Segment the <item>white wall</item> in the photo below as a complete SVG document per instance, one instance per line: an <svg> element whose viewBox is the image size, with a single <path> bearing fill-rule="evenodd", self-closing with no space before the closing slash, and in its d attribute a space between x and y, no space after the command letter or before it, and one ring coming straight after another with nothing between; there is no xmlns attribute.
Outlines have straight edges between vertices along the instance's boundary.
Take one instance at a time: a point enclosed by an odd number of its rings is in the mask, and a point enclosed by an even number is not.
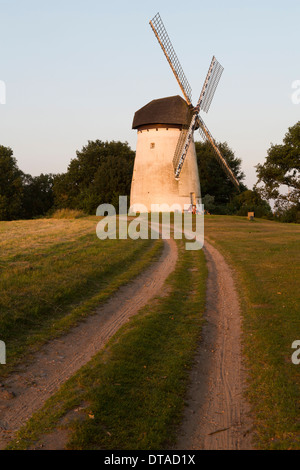
<svg viewBox="0 0 300 470"><path fill-rule="evenodd" d="M158 130L153 129L138 131L136 154L131 190L131 206L137 204L144 204L150 212L151 204L180 204L183 210L185 204L190 204L191 200L190 193L195 193L198 202L200 203L200 186L194 141L192 141L185 161L182 169L179 181L176 181L174 176L173 159L180 132L180 130L175 128L158 128Z"/></svg>

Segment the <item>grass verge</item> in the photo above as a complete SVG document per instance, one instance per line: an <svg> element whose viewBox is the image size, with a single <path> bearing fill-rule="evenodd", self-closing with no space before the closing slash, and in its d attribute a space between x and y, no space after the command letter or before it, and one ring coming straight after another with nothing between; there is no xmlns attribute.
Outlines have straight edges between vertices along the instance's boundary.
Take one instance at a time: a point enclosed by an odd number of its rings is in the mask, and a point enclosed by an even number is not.
<svg viewBox="0 0 300 470"><path fill-rule="evenodd" d="M300 337L299 307L300 303L299 278L300 259L299 252L300 225L284 224L256 219L253 223L241 217L210 216L205 218L205 230L207 238L212 241L238 273L237 281L242 302L244 349L249 371L249 383L248 394L253 407L255 424L255 445L261 449L300 449L300 367L293 364L291 358L293 352L292 343Z"/></svg>
<svg viewBox="0 0 300 470"><path fill-rule="evenodd" d="M95 308L109 297L120 287L132 279L138 274L158 256L162 247L162 241L155 242L148 240L110 240L100 241L95 234L96 218L75 220L49 220L6 222L0 222L0 339L6 343L7 353L7 366L1 366L1 375L7 375L17 363L24 359L24 355L34 351L46 341L62 334L84 317L92 313Z"/></svg>
<svg viewBox="0 0 300 470"><path fill-rule="evenodd" d="M20 431L16 440L10 444L9 449L27 449L35 443L42 442L45 433L57 432L62 426L69 435L68 449L103 449L158 450L171 446L175 439L177 426L181 421L188 380L188 374L201 333L202 315L204 310L207 272L203 252L192 252L181 249L176 269L167 281L166 295L155 299L119 330L104 349L66 383ZM73 410L77 408L78 419L64 423L64 419Z"/></svg>

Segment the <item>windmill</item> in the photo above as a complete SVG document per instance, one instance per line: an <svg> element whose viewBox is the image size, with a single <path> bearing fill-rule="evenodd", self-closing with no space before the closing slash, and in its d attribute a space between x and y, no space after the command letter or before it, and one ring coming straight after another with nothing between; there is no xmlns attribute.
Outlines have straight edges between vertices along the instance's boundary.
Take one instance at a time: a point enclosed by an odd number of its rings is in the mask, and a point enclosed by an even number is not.
<svg viewBox="0 0 300 470"><path fill-rule="evenodd" d="M158 12L155 17L150 21L150 25L164 53L183 94L184 100L179 96L175 96L152 101L135 113L132 127L138 131L138 138L131 189L131 207L144 204L149 211L151 204L161 204L165 203L169 205L177 204L183 209L186 204L196 205L201 202L200 186L193 132L198 129L203 140L209 143L213 149L214 155L233 184L239 189L239 183L219 149L205 123L200 115L200 111L208 112L217 87L224 69L214 56L211 62L201 93L196 105L192 106L192 90L181 66L160 16Z"/></svg>

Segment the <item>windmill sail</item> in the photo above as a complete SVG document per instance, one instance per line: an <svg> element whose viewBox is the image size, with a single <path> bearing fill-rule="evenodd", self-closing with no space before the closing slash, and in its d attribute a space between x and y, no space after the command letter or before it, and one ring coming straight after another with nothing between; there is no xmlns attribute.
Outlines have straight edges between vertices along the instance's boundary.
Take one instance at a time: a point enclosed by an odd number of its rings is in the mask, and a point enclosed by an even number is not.
<svg viewBox="0 0 300 470"><path fill-rule="evenodd" d="M194 109L194 114L191 120L189 129L185 134L182 132L179 139L175 153L174 157L174 161L178 162L175 171L175 178L179 179L182 168L188 152L189 146L193 136L194 131L197 126L200 122L200 118L198 117L198 113L208 92L211 94L211 90L216 88L214 84L216 80L217 72L222 68L218 62L215 57L213 57L201 92L198 100L197 105ZM181 144L181 140L185 137L185 140ZM220 78L218 78L217 85Z"/></svg>
<svg viewBox="0 0 300 470"><path fill-rule="evenodd" d="M173 164L175 175L177 170L180 159L186 139L189 127L190 126L183 126L177 144L175 152L173 159Z"/></svg>
<svg viewBox="0 0 300 470"><path fill-rule="evenodd" d="M193 108L191 101L192 97L192 90L186 77L170 40L159 13L150 21L151 27L166 57L178 83L191 110L191 114L189 124L183 126L177 142L175 153L173 159L173 164L175 177L178 181L193 137L194 131L198 128L203 138L210 143L214 151L215 156L235 186L239 189L239 184L228 164L222 155L208 129L199 115L200 109L207 113L209 111L216 89L218 85L224 69L214 56L213 57L198 101L196 107Z"/></svg>
<svg viewBox="0 0 300 470"><path fill-rule="evenodd" d="M215 57L214 56L212 64L212 68L210 76L206 86L202 101L200 107L200 109L207 113L208 113L213 98L221 77L224 70L224 69L221 64L217 61Z"/></svg>
<svg viewBox="0 0 300 470"><path fill-rule="evenodd" d="M189 127L186 133L180 135L177 147L179 147L181 137L185 139L181 145L183 145L177 150L181 150L181 154L178 159L178 163L176 168L175 169L175 179L179 179L182 168L187 155L190 144L192 139L198 116L196 112L193 116ZM176 150L175 153L174 160L176 157Z"/></svg>
<svg viewBox="0 0 300 470"><path fill-rule="evenodd" d="M158 12L156 15L150 22L151 27L166 57L178 83L183 93L186 100L189 105L191 104L192 94L192 90L182 68L166 30Z"/></svg>
<svg viewBox="0 0 300 470"><path fill-rule="evenodd" d="M199 131L201 136L205 141L209 142L212 147L214 151L215 156L221 165L223 169L230 179L235 186L239 189L239 183L228 164L224 157L223 157L212 136L206 125L200 117L198 117L200 126L199 127Z"/></svg>

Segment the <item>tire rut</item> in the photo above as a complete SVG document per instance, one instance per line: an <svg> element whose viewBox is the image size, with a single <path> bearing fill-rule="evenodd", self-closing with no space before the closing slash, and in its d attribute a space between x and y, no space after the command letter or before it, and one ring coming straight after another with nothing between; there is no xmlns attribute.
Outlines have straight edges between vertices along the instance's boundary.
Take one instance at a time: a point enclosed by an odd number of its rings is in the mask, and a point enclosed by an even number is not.
<svg viewBox="0 0 300 470"><path fill-rule="evenodd" d="M2 382L2 389L8 392L13 398L9 400L0 399L0 449L4 448L31 416L42 407L46 400L58 390L60 386L92 358L97 352L101 350L117 330L153 298L161 293L164 282L175 268L178 255L176 243L172 240L165 240L162 256L141 274L127 285L122 287L103 305L91 316L63 336L48 343L33 357L30 363L19 367L7 379Z"/></svg>
<svg viewBox="0 0 300 470"><path fill-rule="evenodd" d="M246 378L246 371L243 365L241 341L241 315L238 296L234 282L233 273L221 254L209 243L205 241L204 249L209 273L207 287L205 321L202 332L202 336L195 360L195 364L190 377L191 382L182 426L179 432L176 449L221 450L248 450L252 448L251 438L252 428L252 421L250 415L250 408L244 397Z"/></svg>

